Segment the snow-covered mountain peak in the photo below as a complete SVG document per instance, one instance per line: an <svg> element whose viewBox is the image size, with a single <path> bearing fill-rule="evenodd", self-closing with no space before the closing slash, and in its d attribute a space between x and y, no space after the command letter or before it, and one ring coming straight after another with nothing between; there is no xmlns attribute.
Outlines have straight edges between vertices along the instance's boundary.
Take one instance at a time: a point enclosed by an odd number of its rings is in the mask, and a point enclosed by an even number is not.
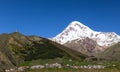
<svg viewBox="0 0 120 72"><path fill-rule="evenodd" d="M67 30L69 28L73 28L77 30L81 30L79 29L84 30L88 30L92 31L92 29L91 29L85 25L78 21L74 21L72 22L68 25Z"/></svg>
<svg viewBox="0 0 120 72"><path fill-rule="evenodd" d="M79 38L83 39L82 38L86 37L90 37L91 35L91 33L92 35L94 31L88 27L81 23L77 21L74 21L72 22L59 34L55 37L52 39L54 40L61 44L63 44L67 42L68 41L74 40Z"/></svg>
<svg viewBox="0 0 120 72"><path fill-rule="evenodd" d="M84 27L88 27L86 26L80 22L78 21L74 21L70 23L70 26L75 26Z"/></svg>
<svg viewBox="0 0 120 72"><path fill-rule="evenodd" d="M100 32L94 31L87 26L78 21L74 21L72 22L59 34L55 37L54 36L53 40L61 44L64 44L69 41L69 42L73 40L80 39L78 40L85 39L87 37L96 41L98 45L103 46L108 46L114 43L116 43L120 41L120 36L113 32Z"/></svg>

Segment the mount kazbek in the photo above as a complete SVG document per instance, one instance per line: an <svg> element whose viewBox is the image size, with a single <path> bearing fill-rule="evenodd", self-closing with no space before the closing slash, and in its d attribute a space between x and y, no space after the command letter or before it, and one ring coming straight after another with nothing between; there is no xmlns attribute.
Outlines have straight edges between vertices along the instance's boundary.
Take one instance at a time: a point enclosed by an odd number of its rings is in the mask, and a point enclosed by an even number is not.
<svg viewBox="0 0 120 72"><path fill-rule="evenodd" d="M56 36L52 38L52 40L58 43L66 46L73 49L83 53L84 54L89 53L86 55L93 55L97 54L102 51L103 51L107 48L119 42L120 42L120 36L118 35L114 32L101 32L95 31L91 29L87 26L86 26L78 21L74 21L72 22L60 33Z"/></svg>

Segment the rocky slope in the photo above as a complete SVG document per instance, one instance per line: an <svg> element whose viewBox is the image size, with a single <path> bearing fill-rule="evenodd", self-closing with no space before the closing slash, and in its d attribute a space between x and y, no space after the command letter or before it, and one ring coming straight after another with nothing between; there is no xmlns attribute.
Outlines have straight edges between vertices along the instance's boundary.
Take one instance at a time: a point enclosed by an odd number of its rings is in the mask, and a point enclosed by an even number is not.
<svg viewBox="0 0 120 72"><path fill-rule="evenodd" d="M70 42L65 43L64 45L72 49L82 53L83 54L90 56L95 56L102 51L103 51L103 48L101 46L97 45L96 41L93 40L87 37L87 38L80 40L82 39L77 39Z"/></svg>

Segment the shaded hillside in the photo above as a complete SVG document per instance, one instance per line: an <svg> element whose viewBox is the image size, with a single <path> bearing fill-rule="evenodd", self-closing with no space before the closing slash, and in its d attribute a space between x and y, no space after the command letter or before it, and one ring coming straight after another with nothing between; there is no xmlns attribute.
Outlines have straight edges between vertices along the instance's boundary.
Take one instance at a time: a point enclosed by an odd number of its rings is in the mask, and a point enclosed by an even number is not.
<svg viewBox="0 0 120 72"><path fill-rule="evenodd" d="M111 60L116 61L120 61L120 42L106 49L104 52L100 53L98 57L101 58L103 58L105 60Z"/></svg>
<svg viewBox="0 0 120 72"><path fill-rule="evenodd" d="M55 45L61 49L62 50L63 50L69 54L69 55L78 60L83 60L87 58L89 56L84 54L83 54L78 51L77 51L73 49L71 49L66 46L61 45L55 42L51 41L51 43Z"/></svg>
<svg viewBox="0 0 120 72"><path fill-rule="evenodd" d="M23 48L20 49L18 53L21 53L19 54L25 58L25 59L23 60L28 61L39 59L53 59L59 57L61 58L67 56L65 57L70 57L70 55L65 52L65 51L60 49L60 48L55 45L54 46L51 42L50 44L50 41L46 39L42 39L39 41L31 41L33 42L29 44L25 44Z"/></svg>
<svg viewBox="0 0 120 72"><path fill-rule="evenodd" d="M40 59L50 59L59 58L57 57L62 58L66 58L71 59L71 58L79 60L84 60L87 56L82 54L78 52L61 45L47 39L35 36L26 36L21 34L17 32L13 32L15 33L7 34L1 34L0 37L0 64L2 67L0 68L7 68L18 65L19 64L24 62L25 61L30 61Z"/></svg>

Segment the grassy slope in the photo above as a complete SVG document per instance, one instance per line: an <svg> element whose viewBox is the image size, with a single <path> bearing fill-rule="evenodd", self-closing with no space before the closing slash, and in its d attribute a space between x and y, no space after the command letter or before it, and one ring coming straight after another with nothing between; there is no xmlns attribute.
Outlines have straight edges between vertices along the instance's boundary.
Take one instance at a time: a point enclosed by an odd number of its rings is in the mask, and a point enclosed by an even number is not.
<svg viewBox="0 0 120 72"><path fill-rule="evenodd" d="M120 43L118 43L110 47L100 54L99 55L98 57L102 58L106 60L119 61L120 61Z"/></svg>
<svg viewBox="0 0 120 72"><path fill-rule="evenodd" d="M8 47L7 47L9 39L9 36L7 34L4 34L0 35L0 66L3 66L1 67L0 68L4 68L13 66L14 62L13 64L13 58L11 53Z"/></svg>
<svg viewBox="0 0 120 72"><path fill-rule="evenodd" d="M119 70L115 69L69 69L71 68L66 69L62 68L63 69L40 69L36 70L38 69L34 70L30 70L26 72L120 72Z"/></svg>
<svg viewBox="0 0 120 72"><path fill-rule="evenodd" d="M82 60L86 58L87 56L80 53L76 51L70 49L66 47L56 43L47 39L34 36L25 36L19 33L15 32L15 33L8 34L4 34L0 35L0 48L1 54L0 65L5 65L6 67L10 66L17 65L25 61L30 61L42 59L55 59L59 57L59 58L63 58L64 60L64 58L73 59Z"/></svg>

